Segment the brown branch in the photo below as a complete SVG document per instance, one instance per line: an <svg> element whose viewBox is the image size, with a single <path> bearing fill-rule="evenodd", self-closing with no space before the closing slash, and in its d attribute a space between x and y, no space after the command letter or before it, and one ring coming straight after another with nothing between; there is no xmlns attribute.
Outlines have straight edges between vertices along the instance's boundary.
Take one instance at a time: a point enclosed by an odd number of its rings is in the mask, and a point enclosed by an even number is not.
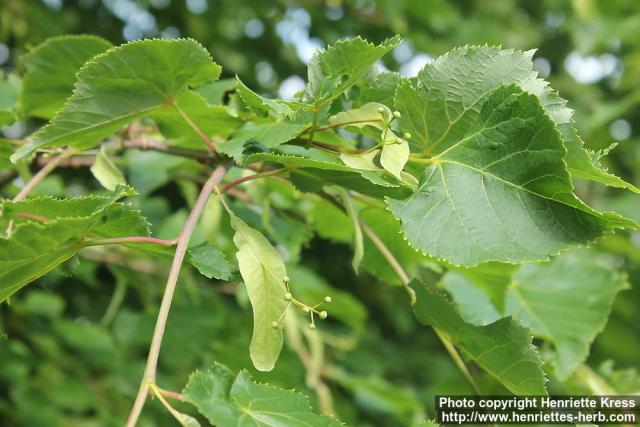
<svg viewBox="0 0 640 427"><path fill-rule="evenodd" d="M134 427L141 413L150 389L150 384L155 384L158 359L166 324L177 282L182 265L192 233L212 192L217 184L221 181L226 172L225 166L219 166L212 174L204 185L188 218L179 236L176 249L158 315L149 352L143 377L133 406L125 427Z"/></svg>
<svg viewBox="0 0 640 427"><path fill-rule="evenodd" d="M209 163L217 158L210 153L202 150L196 150L179 147L174 147L161 143L144 139L139 140L126 140L122 142L122 146L126 148L131 148L143 150L154 151L182 157L189 158L205 163Z"/></svg>

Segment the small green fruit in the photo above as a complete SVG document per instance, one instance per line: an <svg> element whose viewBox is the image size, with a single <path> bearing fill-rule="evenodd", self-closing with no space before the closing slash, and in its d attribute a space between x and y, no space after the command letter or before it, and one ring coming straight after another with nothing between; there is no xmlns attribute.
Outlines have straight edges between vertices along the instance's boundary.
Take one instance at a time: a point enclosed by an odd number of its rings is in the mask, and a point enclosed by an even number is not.
<svg viewBox="0 0 640 427"><path fill-rule="evenodd" d="M293 299L293 295L289 292L287 292L286 294L285 292L284 299L287 301L291 301Z"/></svg>
<svg viewBox="0 0 640 427"><path fill-rule="evenodd" d="M332 300L333 299L329 296L325 296L324 299L324 300L326 303L330 303Z"/></svg>
<svg viewBox="0 0 640 427"><path fill-rule="evenodd" d="M320 319L326 319L328 315L327 311L321 311L319 314Z"/></svg>
<svg viewBox="0 0 640 427"><path fill-rule="evenodd" d="M397 119L401 118L401 113L398 111L394 111L393 113L393 117Z"/></svg>
<svg viewBox="0 0 640 427"><path fill-rule="evenodd" d="M316 325L314 324L309 324L308 327L309 330L314 330L316 329Z"/></svg>

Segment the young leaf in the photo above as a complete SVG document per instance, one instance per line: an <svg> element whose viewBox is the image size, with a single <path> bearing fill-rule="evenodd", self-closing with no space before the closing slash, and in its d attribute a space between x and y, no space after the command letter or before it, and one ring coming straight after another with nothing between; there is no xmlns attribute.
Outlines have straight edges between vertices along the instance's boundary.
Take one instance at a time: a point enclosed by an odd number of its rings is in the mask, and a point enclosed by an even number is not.
<svg viewBox="0 0 640 427"><path fill-rule="evenodd" d="M330 46L324 51L316 53L309 63L308 71L309 77L309 91L312 97L318 100L323 99L324 104L336 98L358 81L375 62L400 43L400 37L396 36L386 40L379 45L372 44L359 37L347 40L341 40Z"/></svg>
<svg viewBox="0 0 640 427"><path fill-rule="evenodd" d="M22 59L27 71L24 76L21 97L21 104L25 115L51 119L63 106L65 102L72 94L78 70L91 58L109 49L113 45L102 38L90 35L67 35L63 36L50 38L25 55Z"/></svg>
<svg viewBox="0 0 640 427"><path fill-rule="evenodd" d="M524 265L515 275L507 293L505 313L515 317L532 330L534 334L553 343L557 353L552 361L559 379L566 379L580 363L586 359L590 345L598 333L603 330L609 316L613 302L618 292L629 287L626 276L608 267L596 264L591 253L572 253L561 256L546 264Z"/></svg>
<svg viewBox="0 0 640 427"><path fill-rule="evenodd" d="M266 116L271 111L288 118L292 119L294 115L294 111L283 101L270 99L260 96L247 87L238 77L237 79L237 85L236 92L251 111L262 116Z"/></svg>
<svg viewBox="0 0 640 427"><path fill-rule="evenodd" d="M416 293L416 302L412 309L420 324L436 328L447 336L455 346L462 350L467 357L475 362L512 392L518 395L546 395L545 378L542 368L542 362L532 344L532 338L528 335L527 330L509 318L504 318L485 326L475 326L464 321L453 306L442 294L431 291L420 281L414 279L410 284Z"/></svg>
<svg viewBox="0 0 640 427"><path fill-rule="evenodd" d="M183 391L183 400L194 405L203 416L213 425L220 427L252 426L259 427L285 426L290 427L338 427L342 424L330 418L313 413L307 398L292 391L283 390L267 385L253 382L247 371L241 371L235 378L231 372L226 366L216 363L207 371L197 371L193 373Z"/></svg>
<svg viewBox="0 0 640 427"><path fill-rule="evenodd" d="M469 266L488 261L517 262L542 260L573 245L585 244L618 227L636 228L637 224L614 213L598 213L576 198L564 161L565 152L560 135L554 124L541 107L537 97L521 91L518 87L511 85L494 90L479 107L476 100L459 97L455 106L463 102L474 102L467 109L450 111L454 125L427 146L433 155L415 194L404 201L388 200L392 211L401 220L405 234L412 244L425 252L453 263ZM427 87L421 84L417 88L427 97ZM429 74L422 73L422 81L428 81ZM430 121L440 122L435 116Z"/></svg>
<svg viewBox="0 0 640 427"><path fill-rule="evenodd" d="M274 148L295 138L301 134L308 126L307 124L300 124L283 121L279 122L255 124L250 122L234 133L231 139L223 143L219 144L219 150L224 153L234 158L237 162L242 163L243 159L243 148L248 141L253 140L258 142L268 149Z"/></svg>
<svg viewBox="0 0 640 427"><path fill-rule="evenodd" d="M32 136L29 143L24 145L12 157L12 161L16 161L41 146L69 146L79 148L90 147L132 120L162 108L176 108L176 97L190 87L196 87L218 78L221 70L212 60L208 52L198 43L189 39L163 40L148 39L129 43L111 49L87 62L78 73L74 93L63 108L54 118L50 124Z"/></svg>
<svg viewBox="0 0 640 427"><path fill-rule="evenodd" d="M148 224L138 211L134 211L126 205L115 203L121 198L132 194L131 189L120 187L118 191L109 196L89 196L81 198L61 200L49 198L29 199L18 202L4 201L0 207L3 213L0 224L6 230L8 220L14 220L13 229L9 237L0 238L0 303L24 286L48 272L73 256L86 245L86 241L92 237L104 238L121 237L136 235L143 236L149 234Z"/></svg>
<svg viewBox="0 0 640 427"><path fill-rule="evenodd" d="M221 280L228 280L231 278L232 270L232 266L223 253L213 246L209 245L202 245L188 250L189 257L188 262L198 269L201 274L209 278L215 278Z"/></svg>
<svg viewBox="0 0 640 427"><path fill-rule="evenodd" d="M283 336L281 326L274 328L272 322L279 322L287 307L287 303L284 297L287 290L285 285L286 269L281 257L277 251L261 233L251 228L243 221L230 212L232 226L235 231L233 240L238 250L236 257L238 261L240 273L245 283L253 311L253 333L250 348L251 359L257 370L264 371L272 370L278 358L283 344Z"/></svg>
<svg viewBox="0 0 640 427"><path fill-rule="evenodd" d="M94 163L90 169L95 178L98 180L103 187L110 191L114 191L118 185L127 185L123 174L111 160L107 155L103 147L100 151L101 152L97 155Z"/></svg>

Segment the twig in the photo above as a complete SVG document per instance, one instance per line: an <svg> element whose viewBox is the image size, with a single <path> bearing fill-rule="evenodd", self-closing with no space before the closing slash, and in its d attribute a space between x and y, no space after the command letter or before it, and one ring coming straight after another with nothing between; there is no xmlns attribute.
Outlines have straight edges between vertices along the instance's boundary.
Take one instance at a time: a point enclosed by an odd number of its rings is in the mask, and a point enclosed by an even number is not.
<svg viewBox="0 0 640 427"><path fill-rule="evenodd" d="M181 116L198 135L205 143L213 155L217 155L217 151L213 143L202 131L191 119L178 105L175 101L173 105L178 112Z"/></svg>
<svg viewBox="0 0 640 427"><path fill-rule="evenodd" d="M158 315L143 377L133 406L125 427L134 427L136 424L144 406L151 384L155 384L158 358L167 320L180 271L192 233L214 188L222 179L226 171L225 166L219 166L211 175L204 185L188 218L180 234L177 245Z"/></svg>
<svg viewBox="0 0 640 427"><path fill-rule="evenodd" d="M221 192L224 193L230 189L242 183L252 180L279 174L286 171L286 168L279 168L281 169L276 169L268 171L258 173L251 175L246 176L235 180L228 183L222 187Z"/></svg>
<svg viewBox="0 0 640 427"><path fill-rule="evenodd" d="M60 164L60 162L76 153L74 150L68 150L54 158L42 168L31 178L17 195L13 199L13 201L19 201L25 198L35 187L39 183Z"/></svg>
<svg viewBox="0 0 640 427"><path fill-rule="evenodd" d="M216 158L207 151L199 150L195 150L179 147L175 147L153 141L143 139L141 140L126 140L122 142L122 146L126 148L133 148L145 151L154 151L182 157L189 158L203 162L210 162Z"/></svg>

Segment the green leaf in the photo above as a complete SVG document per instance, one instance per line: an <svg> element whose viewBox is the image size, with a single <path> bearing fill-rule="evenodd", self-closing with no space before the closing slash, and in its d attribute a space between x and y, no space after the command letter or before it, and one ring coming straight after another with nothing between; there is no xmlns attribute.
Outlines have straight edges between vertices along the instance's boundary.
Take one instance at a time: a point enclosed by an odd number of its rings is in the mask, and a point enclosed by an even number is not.
<svg viewBox="0 0 640 427"><path fill-rule="evenodd" d="M458 308L461 316L465 321L474 325L478 325L483 326L494 322L503 317L493 304L486 293L461 273L454 271L448 271L439 282L439 286L445 289L451 296Z"/></svg>
<svg viewBox="0 0 640 427"><path fill-rule="evenodd" d="M415 268L424 263L427 258L420 254L407 243L401 231L400 224L393 216L390 212L382 208L369 207L361 210L359 214L361 221L374 231L374 232L404 268L408 270ZM379 280L400 285L401 282L396 273L390 266L380 251L373 243L367 235L364 241L364 255L362 263L362 267Z"/></svg>
<svg viewBox="0 0 640 427"><path fill-rule="evenodd" d="M21 104L25 115L51 119L63 106L65 102L72 94L77 73L86 62L98 54L108 50L112 45L107 41L99 37L88 35L67 35L50 38L25 55L22 59L27 71L23 79L23 85L21 97Z"/></svg>
<svg viewBox="0 0 640 427"><path fill-rule="evenodd" d="M186 116L208 137L227 138L243 124L240 120L230 115L226 106L220 105L209 105L200 94L190 91L185 91L176 97L175 102ZM183 118L176 108L161 108L149 115L156 123L162 135L169 139L171 144L200 149L206 148L200 136Z"/></svg>
<svg viewBox="0 0 640 427"><path fill-rule="evenodd" d="M488 297L493 305L498 311L503 312L505 300L505 295L507 288L511 282L512 276L519 266L508 264L492 262L469 268L452 267L453 271L462 275L483 291Z"/></svg>
<svg viewBox="0 0 640 427"><path fill-rule="evenodd" d="M110 191L114 191L118 185L126 185L126 181L122 173L107 155L103 146L97 156L94 163L90 169L95 178L98 180L103 187Z"/></svg>
<svg viewBox="0 0 640 427"><path fill-rule="evenodd" d="M392 211L402 223L405 235L414 246L432 255L456 264L471 266L482 262L495 261L515 263L541 260L573 245L583 245L616 228L637 228L637 223L612 213L599 213L581 202L573 193L573 187L563 159L566 153L555 125L540 106L538 98L512 85L494 90L479 106L476 98L466 98L464 89L449 108L452 126L438 137L436 141L427 133L417 138L430 141L428 148L433 155L415 194L404 201L388 200ZM430 77L427 67L420 76L420 83L412 88L428 100L433 90L426 86ZM437 117L429 117L429 123L450 122L443 107L433 111L443 115L440 121Z"/></svg>
<svg viewBox="0 0 640 427"><path fill-rule="evenodd" d="M220 105L224 104L224 98L226 93L236 90L237 80L232 78L223 79L209 83L195 89L196 92L205 98L208 104L213 105Z"/></svg>
<svg viewBox="0 0 640 427"><path fill-rule="evenodd" d="M189 39L163 40L149 39L125 44L98 55L84 65L78 73L74 93L63 108L46 127L35 133L25 145L11 159L16 161L42 146L69 146L79 148L86 148L97 144L104 138L135 119L163 108L173 108L177 96L191 87L196 87L217 79L221 70L212 60L208 52L198 43Z"/></svg>
<svg viewBox="0 0 640 427"><path fill-rule="evenodd" d="M201 274L209 278L214 278L225 281L230 279L233 269L232 265L230 264L225 255L212 245L202 245L188 250L189 259L189 263L196 267Z"/></svg>
<svg viewBox="0 0 640 427"><path fill-rule="evenodd" d="M255 368L261 371L269 371L273 369L280 353L283 343L282 324L281 319L287 307L287 303L284 298L287 291L285 283L286 269L281 257L277 251L261 233L251 228L243 221L230 212L232 226L235 231L233 240L238 250L236 257L238 261L240 273L244 281L253 311L253 333L250 346L250 355ZM278 322L278 327L274 328L271 323Z"/></svg>
<svg viewBox="0 0 640 427"><path fill-rule="evenodd" d="M301 124L286 122L278 122L257 124L249 122L236 132L231 139L218 145L220 151L234 158L237 162L242 163L243 157L243 146L250 140L254 140L262 144L267 148L274 148L299 136L308 126L307 124Z"/></svg>
<svg viewBox="0 0 640 427"><path fill-rule="evenodd" d="M315 100L323 99L323 103L327 103L336 98L359 80L375 62L399 44L401 40L399 36L395 36L386 40L379 45L374 45L359 37L346 40L339 40L324 51L317 52L309 63L308 71L309 75L309 92Z"/></svg>
<svg viewBox="0 0 640 427"><path fill-rule="evenodd" d="M13 219L14 225L10 236L0 238L0 301L3 301L23 287L75 255L79 250L86 246L86 241L94 237L107 238L149 234L148 224L138 211L133 210L127 205L115 203L121 198L133 194L129 188L120 187L116 192L108 196L90 196L73 199L33 198L17 202L3 201L0 208L3 213L0 224L3 230L7 228L7 222Z"/></svg>
<svg viewBox="0 0 640 427"><path fill-rule="evenodd" d="M251 111L262 116L266 116L271 111L291 119L294 115L294 111L283 101L266 98L257 94L250 89L237 77L237 85L236 92Z"/></svg>
<svg viewBox="0 0 640 427"><path fill-rule="evenodd" d="M549 341L554 345L556 352L553 362L556 373L561 380L567 378L580 363L586 359L590 346L597 334L604 329L616 296L621 290L629 288L626 276L611 268L596 263L592 252L565 254L546 264L525 265L516 273L507 292L505 313L512 315L532 330L534 334Z"/></svg>
<svg viewBox="0 0 640 427"><path fill-rule="evenodd" d="M399 73L393 72L381 72L379 73L370 73L364 77L361 81L357 83L360 90L359 96L355 99L356 103L365 104L369 102L374 102L386 105L393 105L394 98L397 86L402 78Z"/></svg>
<svg viewBox="0 0 640 427"><path fill-rule="evenodd" d="M535 79L522 84L524 89L539 96L543 107L555 122L562 134L568 152L565 158L569 172L573 178L596 182L613 187L626 189L640 194L640 189L603 169L584 146L584 143L578 134L573 119L573 110L567 107L567 101L561 98L557 92L553 91L543 79Z"/></svg>
<svg viewBox="0 0 640 427"><path fill-rule="evenodd" d="M485 326L476 326L464 321L450 302L441 294L430 290L420 281L414 280L409 284L416 291L416 302L413 308L414 314L421 324L434 327L447 336L449 340L467 356L500 382L513 393L519 395L546 395L545 378L542 368L542 361L538 355L527 330L509 318L504 318Z"/></svg>
<svg viewBox="0 0 640 427"><path fill-rule="evenodd" d="M330 418L313 413L307 398L292 391L283 390L264 384L254 383L246 371L242 371L234 378L232 373L226 366L215 363L212 368L206 371L197 371L191 375L187 384L183 391L183 400L194 405L201 414L205 416L210 423L218 427L271 427L275 426L290 427L336 427L342 424Z"/></svg>
<svg viewBox="0 0 640 427"><path fill-rule="evenodd" d="M13 111L0 109L0 129L4 128L5 126L13 123L16 119L15 115Z"/></svg>

